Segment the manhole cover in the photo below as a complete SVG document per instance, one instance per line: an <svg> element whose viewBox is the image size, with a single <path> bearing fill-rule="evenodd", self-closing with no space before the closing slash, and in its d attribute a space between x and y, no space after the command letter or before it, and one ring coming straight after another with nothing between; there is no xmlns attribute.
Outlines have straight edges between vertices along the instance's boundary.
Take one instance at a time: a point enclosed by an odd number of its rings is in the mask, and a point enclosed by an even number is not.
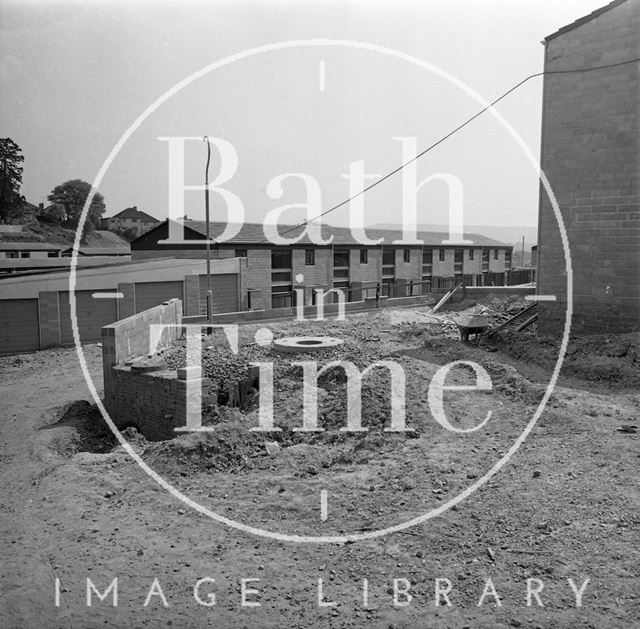
<svg viewBox="0 0 640 629"><path fill-rule="evenodd" d="M285 353L308 353L323 349L333 348L343 344L343 340L332 337L288 337L279 339L273 341L273 348L277 351Z"/></svg>

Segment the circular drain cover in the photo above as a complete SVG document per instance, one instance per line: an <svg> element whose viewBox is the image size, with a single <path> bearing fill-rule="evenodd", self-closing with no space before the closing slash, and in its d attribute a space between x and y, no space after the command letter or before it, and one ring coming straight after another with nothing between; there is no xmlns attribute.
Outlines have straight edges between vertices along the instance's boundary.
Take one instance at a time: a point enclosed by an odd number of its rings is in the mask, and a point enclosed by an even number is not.
<svg viewBox="0 0 640 629"><path fill-rule="evenodd" d="M310 337L304 336L302 337L289 337L273 340L273 348L278 351L285 353L308 353L320 350L333 348L343 344L343 340L332 337Z"/></svg>

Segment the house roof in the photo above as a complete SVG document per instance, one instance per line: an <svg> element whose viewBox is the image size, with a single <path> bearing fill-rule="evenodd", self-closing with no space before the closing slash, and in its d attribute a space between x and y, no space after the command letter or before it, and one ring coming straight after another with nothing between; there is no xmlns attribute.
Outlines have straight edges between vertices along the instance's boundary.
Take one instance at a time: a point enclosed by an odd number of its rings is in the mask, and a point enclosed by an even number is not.
<svg viewBox="0 0 640 629"><path fill-rule="evenodd" d="M11 242L0 242L0 251L59 251L64 249L65 247L58 244L54 244L43 242L36 242L15 241Z"/></svg>
<svg viewBox="0 0 640 629"><path fill-rule="evenodd" d="M587 15L580 18L545 37L545 42L548 42L558 36L576 28L594 19L604 13L628 1L629 0L613 0L613 1L604 6L597 9Z"/></svg>
<svg viewBox="0 0 640 629"><path fill-rule="evenodd" d="M157 219L144 212L139 210L134 206L126 209L116 214L112 217L105 217L106 221L110 218L116 218L123 219L125 218L149 222L159 223L160 221Z"/></svg>
<svg viewBox="0 0 640 629"><path fill-rule="evenodd" d="M256 244L271 244L265 238L263 225L259 223L244 223L236 236L223 242L230 244L243 245ZM326 240L329 236L334 235L333 245L361 245L353 236L349 228L331 226L322 224L322 237ZM402 232L397 230L371 229L366 228L366 234L371 239L385 238L383 243L389 244L393 241L402 239ZM417 236L427 245L437 246L442 244L442 241L449 238L449 234L444 232L426 232L420 231ZM483 235L466 233L465 238L472 241L475 246L512 247ZM298 235L303 231L305 227L288 225L279 225L278 230L279 234L288 238L292 238ZM185 220L183 226L202 236L206 236L206 223L202 221ZM210 232L212 240L222 233L227 224L219 222L212 222ZM306 235L297 244L314 244Z"/></svg>

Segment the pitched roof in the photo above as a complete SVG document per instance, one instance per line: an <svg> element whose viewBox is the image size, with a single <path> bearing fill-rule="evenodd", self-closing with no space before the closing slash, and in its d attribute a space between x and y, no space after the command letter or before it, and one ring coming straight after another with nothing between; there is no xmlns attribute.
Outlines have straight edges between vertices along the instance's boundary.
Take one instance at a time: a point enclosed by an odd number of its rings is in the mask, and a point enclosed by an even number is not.
<svg viewBox="0 0 640 629"><path fill-rule="evenodd" d="M263 225L258 223L244 223L236 236L223 242L234 244L269 244L265 236ZM361 245L353 236L349 228L337 227L323 224L321 233L324 240L334 235L333 245ZM383 244L390 244L395 240L402 240L402 232L396 230L374 229L365 228L366 234L371 239L384 238ZM426 245L437 246L449 238L449 234L444 232L421 232L417 235ZM482 235L465 233L465 239L472 240L474 245L482 246L505 247L511 246ZM278 230L279 234L290 239L298 235L305 229L301 226L279 225ZM206 236L206 223L202 221L185 220L184 225L202 236ZM221 235L226 225L220 222L212 222L210 231L211 239L215 240L217 236ZM315 244L305 235L298 244Z"/></svg>
<svg viewBox="0 0 640 629"><path fill-rule="evenodd" d="M629 0L613 0L613 1L604 6L597 9L587 15L580 18L545 37L545 41L547 42L562 34L574 29L594 19L604 13L628 1Z"/></svg>
<svg viewBox="0 0 640 629"><path fill-rule="evenodd" d="M126 209L116 214L112 217L105 217L106 221L110 218L118 218L122 219L126 218L148 222L152 222L157 223L161 222L157 219L144 212L139 210L134 206Z"/></svg>
<svg viewBox="0 0 640 629"><path fill-rule="evenodd" d="M0 250L3 251L51 251L53 250L58 251L62 250L66 247L58 244L54 244L43 242L35 242L13 241L11 242L0 242Z"/></svg>

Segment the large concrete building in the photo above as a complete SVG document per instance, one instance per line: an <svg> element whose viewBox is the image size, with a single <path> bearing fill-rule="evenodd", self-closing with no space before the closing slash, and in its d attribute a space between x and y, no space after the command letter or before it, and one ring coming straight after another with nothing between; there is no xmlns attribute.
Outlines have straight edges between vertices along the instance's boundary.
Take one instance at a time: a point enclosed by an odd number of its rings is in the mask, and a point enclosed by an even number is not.
<svg viewBox="0 0 640 629"><path fill-rule="evenodd" d="M640 0L616 0L545 38L545 71L551 73L544 77L541 164L557 198L569 243L574 282L572 333L579 333L638 330L640 318L640 114ZM556 302L540 302L539 323L540 333L558 335L563 329L567 299L565 260L557 219L546 193L541 187L539 227L538 294L556 296Z"/></svg>
<svg viewBox="0 0 640 629"><path fill-rule="evenodd" d="M441 244L449 236L444 233L418 233L418 237L425 244L405 246L391 244L402 238L402 233L389 230L366 230L370 239L385 239L379 246L361 246L346 228L322 226L323 240L333 235L332 245L319 246L304 238L294 245L275 246L265 238L261 224L245 224L233 239L212 246L211 255L215 258L239 258L243 260L241 295L242 310L295 307L297 297L302 290L305 305L314 305L317 290L340 289L347 301L358 301L374 296L378 283L383 297L406 297L428 293L434 288L448 288L461 281L470 286L508 284L513 247L480 235L465 234L472 244L456 246ZM205 223L198 221L184 221L184 239L191 242L176 245L162 244L169 237L169 225L167 220L133 242L131 246L133 261L172 256L176 258L205 258L205 243ZM301 228L293 229L289 226L282 226L279 231L291 240L301 232ZM225 224L212 223L211 236L224 232Z"/></svg>

